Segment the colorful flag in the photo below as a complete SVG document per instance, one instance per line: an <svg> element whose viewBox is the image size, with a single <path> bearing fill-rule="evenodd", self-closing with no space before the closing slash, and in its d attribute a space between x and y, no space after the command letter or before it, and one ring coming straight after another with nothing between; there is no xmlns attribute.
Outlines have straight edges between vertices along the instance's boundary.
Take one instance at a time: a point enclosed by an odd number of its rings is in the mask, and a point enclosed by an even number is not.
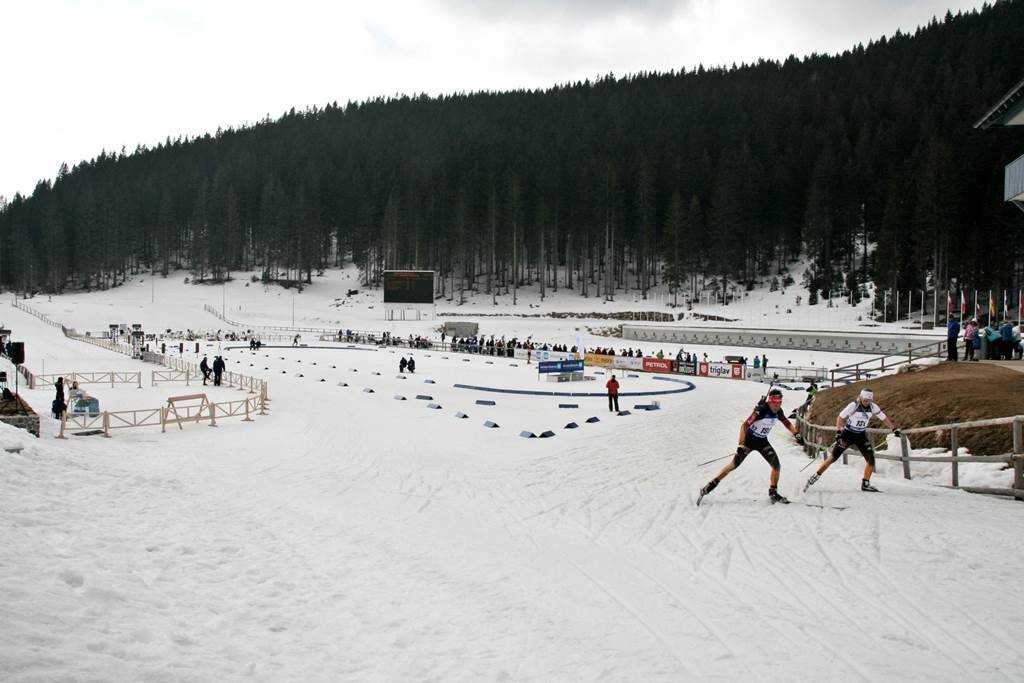
<svg viewBox="0 0 1024 683"><path fill-rule="evenodd" d="M954 307L951 292L947 289L947 319L952 317L954 312Z"/></svg>
<svg viewBox="0 0 1024 683"><path fill-rule="evenodd" d="M961 318L965 318L967 314L967 302L965 296L964 290L961 290Z"/></svg>
<svg viewBox="0 0 1024 683"><path fill-rule="evenodd" d="M993 295L992 290L990 290L989 295L989 324L994 324L996 316L996 312L995 303Z"/></svg>
<svg viewBox="0 0 1024 683"><path fill-rule="evenodd" d="M1008 291L1004 289L1003 314L1003 320L1009 320L1008 295Z"/></svg>

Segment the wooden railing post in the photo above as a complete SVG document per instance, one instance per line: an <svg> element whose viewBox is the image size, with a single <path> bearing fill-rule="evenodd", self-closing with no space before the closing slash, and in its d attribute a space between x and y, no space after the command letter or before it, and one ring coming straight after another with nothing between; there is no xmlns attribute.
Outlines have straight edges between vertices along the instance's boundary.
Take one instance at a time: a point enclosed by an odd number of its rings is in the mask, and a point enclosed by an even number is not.
<svg viewBox="0 0 1024 683"><path fill-rule="evenodd" d="M955 488L959 488L958 463L957 459L958 455L958 435L956 425L952 425L950 431L950 446L952 453L953 460L952 465L952 486Z"/></svg>
<svg viewBox="0 0 1024 683"><path fill-rule="evenodd" d="M907 436L901 433L900 440L904 475L905 479L911 480L909 454L909 446Z"/></svg>

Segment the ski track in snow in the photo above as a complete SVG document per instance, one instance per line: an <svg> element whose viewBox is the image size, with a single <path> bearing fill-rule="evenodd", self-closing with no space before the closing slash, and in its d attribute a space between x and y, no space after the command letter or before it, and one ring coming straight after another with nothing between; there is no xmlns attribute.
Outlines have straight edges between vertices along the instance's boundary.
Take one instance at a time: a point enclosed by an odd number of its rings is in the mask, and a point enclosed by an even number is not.
<svg viewBox="0 0 1024 683"><path fill-rule="evenodd" d="M781 491L794 499L847 509L768 505L766 463L752 456L696 508L696 492L725 462L696 466L726 449L762 387L723 380L701 380L693 392L663 399L661 412L612 417L599 397L572 411L554 409L550 400L503 396L495 408L474 405L475 394L450 387L465 378L537 388L533 369L417 353L420 374L395 380L396 354L381 351L350 356L276 348L269 353L230 352L228 368L269 378L273 403L268 417L174 430L119 430L108 441L94 437L53 441L55 422L44 416L41 441L0 425L0 439L26 446L21 453L4 453L0 489L0 680L49 680L574 681L779 680L1015 680L1024 661L1016 636L1024 628L1017 571L1022 550L1020 504L949 491L880 470L880 495L859 493L860 461L835 466L808 494L799 494L806 458L780 429L771 436L783 462ZM152 368L69 339L13 308L4 321L30 342L30 358L46 358L47 371ZM106 407L144 407L184 389L96 389ZM431 412L413 398L429 375L438 382L427 390L445 409ZM551 427L555 439L520 439L517 432ZM22 391L35 406L48 406L52 390ZM510 334L524 323L487 319L483 325ZM568 432L559 425L591 415L602 421ZM173 327L206 315L189 303ZM206 387L214 400L239 399L239 391ZM572 323L538 320L545 330ZM485 418L501 423L499 430L482 429Z"/></svg>

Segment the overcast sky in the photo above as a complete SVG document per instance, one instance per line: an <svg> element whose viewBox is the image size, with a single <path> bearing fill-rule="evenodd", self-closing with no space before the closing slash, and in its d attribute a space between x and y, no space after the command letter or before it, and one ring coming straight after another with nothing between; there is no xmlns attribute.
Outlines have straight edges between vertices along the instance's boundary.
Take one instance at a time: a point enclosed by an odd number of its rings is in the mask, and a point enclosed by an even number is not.
<svg viewBox="0 0 1024 683"><path fill-rule="evenodd" d="M276 117L288 110L383 95L539 88L603 75L674 69L840 51L899 30L910 31L947 11L978 9L983 3L952 0L541 0L165 0L28 0L3 3L0 61L4 66L0 107L0 197L31 193L38 179L54 177L62 161L72 165L106 150L132 149L182 135L193 135Z"/></svg>

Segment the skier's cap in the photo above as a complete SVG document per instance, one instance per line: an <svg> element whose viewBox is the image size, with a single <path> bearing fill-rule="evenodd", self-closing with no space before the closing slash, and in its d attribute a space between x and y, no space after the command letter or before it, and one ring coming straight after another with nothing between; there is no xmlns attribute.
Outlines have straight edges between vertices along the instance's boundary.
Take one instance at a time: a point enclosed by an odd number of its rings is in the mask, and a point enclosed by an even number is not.
<svg viewBox="0 0 1024 683"><path fill-rule="evenodd" d="M874 395L872 391L865 389L860 391L858 399L872 402Z"/></svg>
<svg viewBox="0 0 1024 683"><path fill-rule="evenodd" d="M783 394L781 390L773 388L768 393L768 401L781 402Z"/></svg>

